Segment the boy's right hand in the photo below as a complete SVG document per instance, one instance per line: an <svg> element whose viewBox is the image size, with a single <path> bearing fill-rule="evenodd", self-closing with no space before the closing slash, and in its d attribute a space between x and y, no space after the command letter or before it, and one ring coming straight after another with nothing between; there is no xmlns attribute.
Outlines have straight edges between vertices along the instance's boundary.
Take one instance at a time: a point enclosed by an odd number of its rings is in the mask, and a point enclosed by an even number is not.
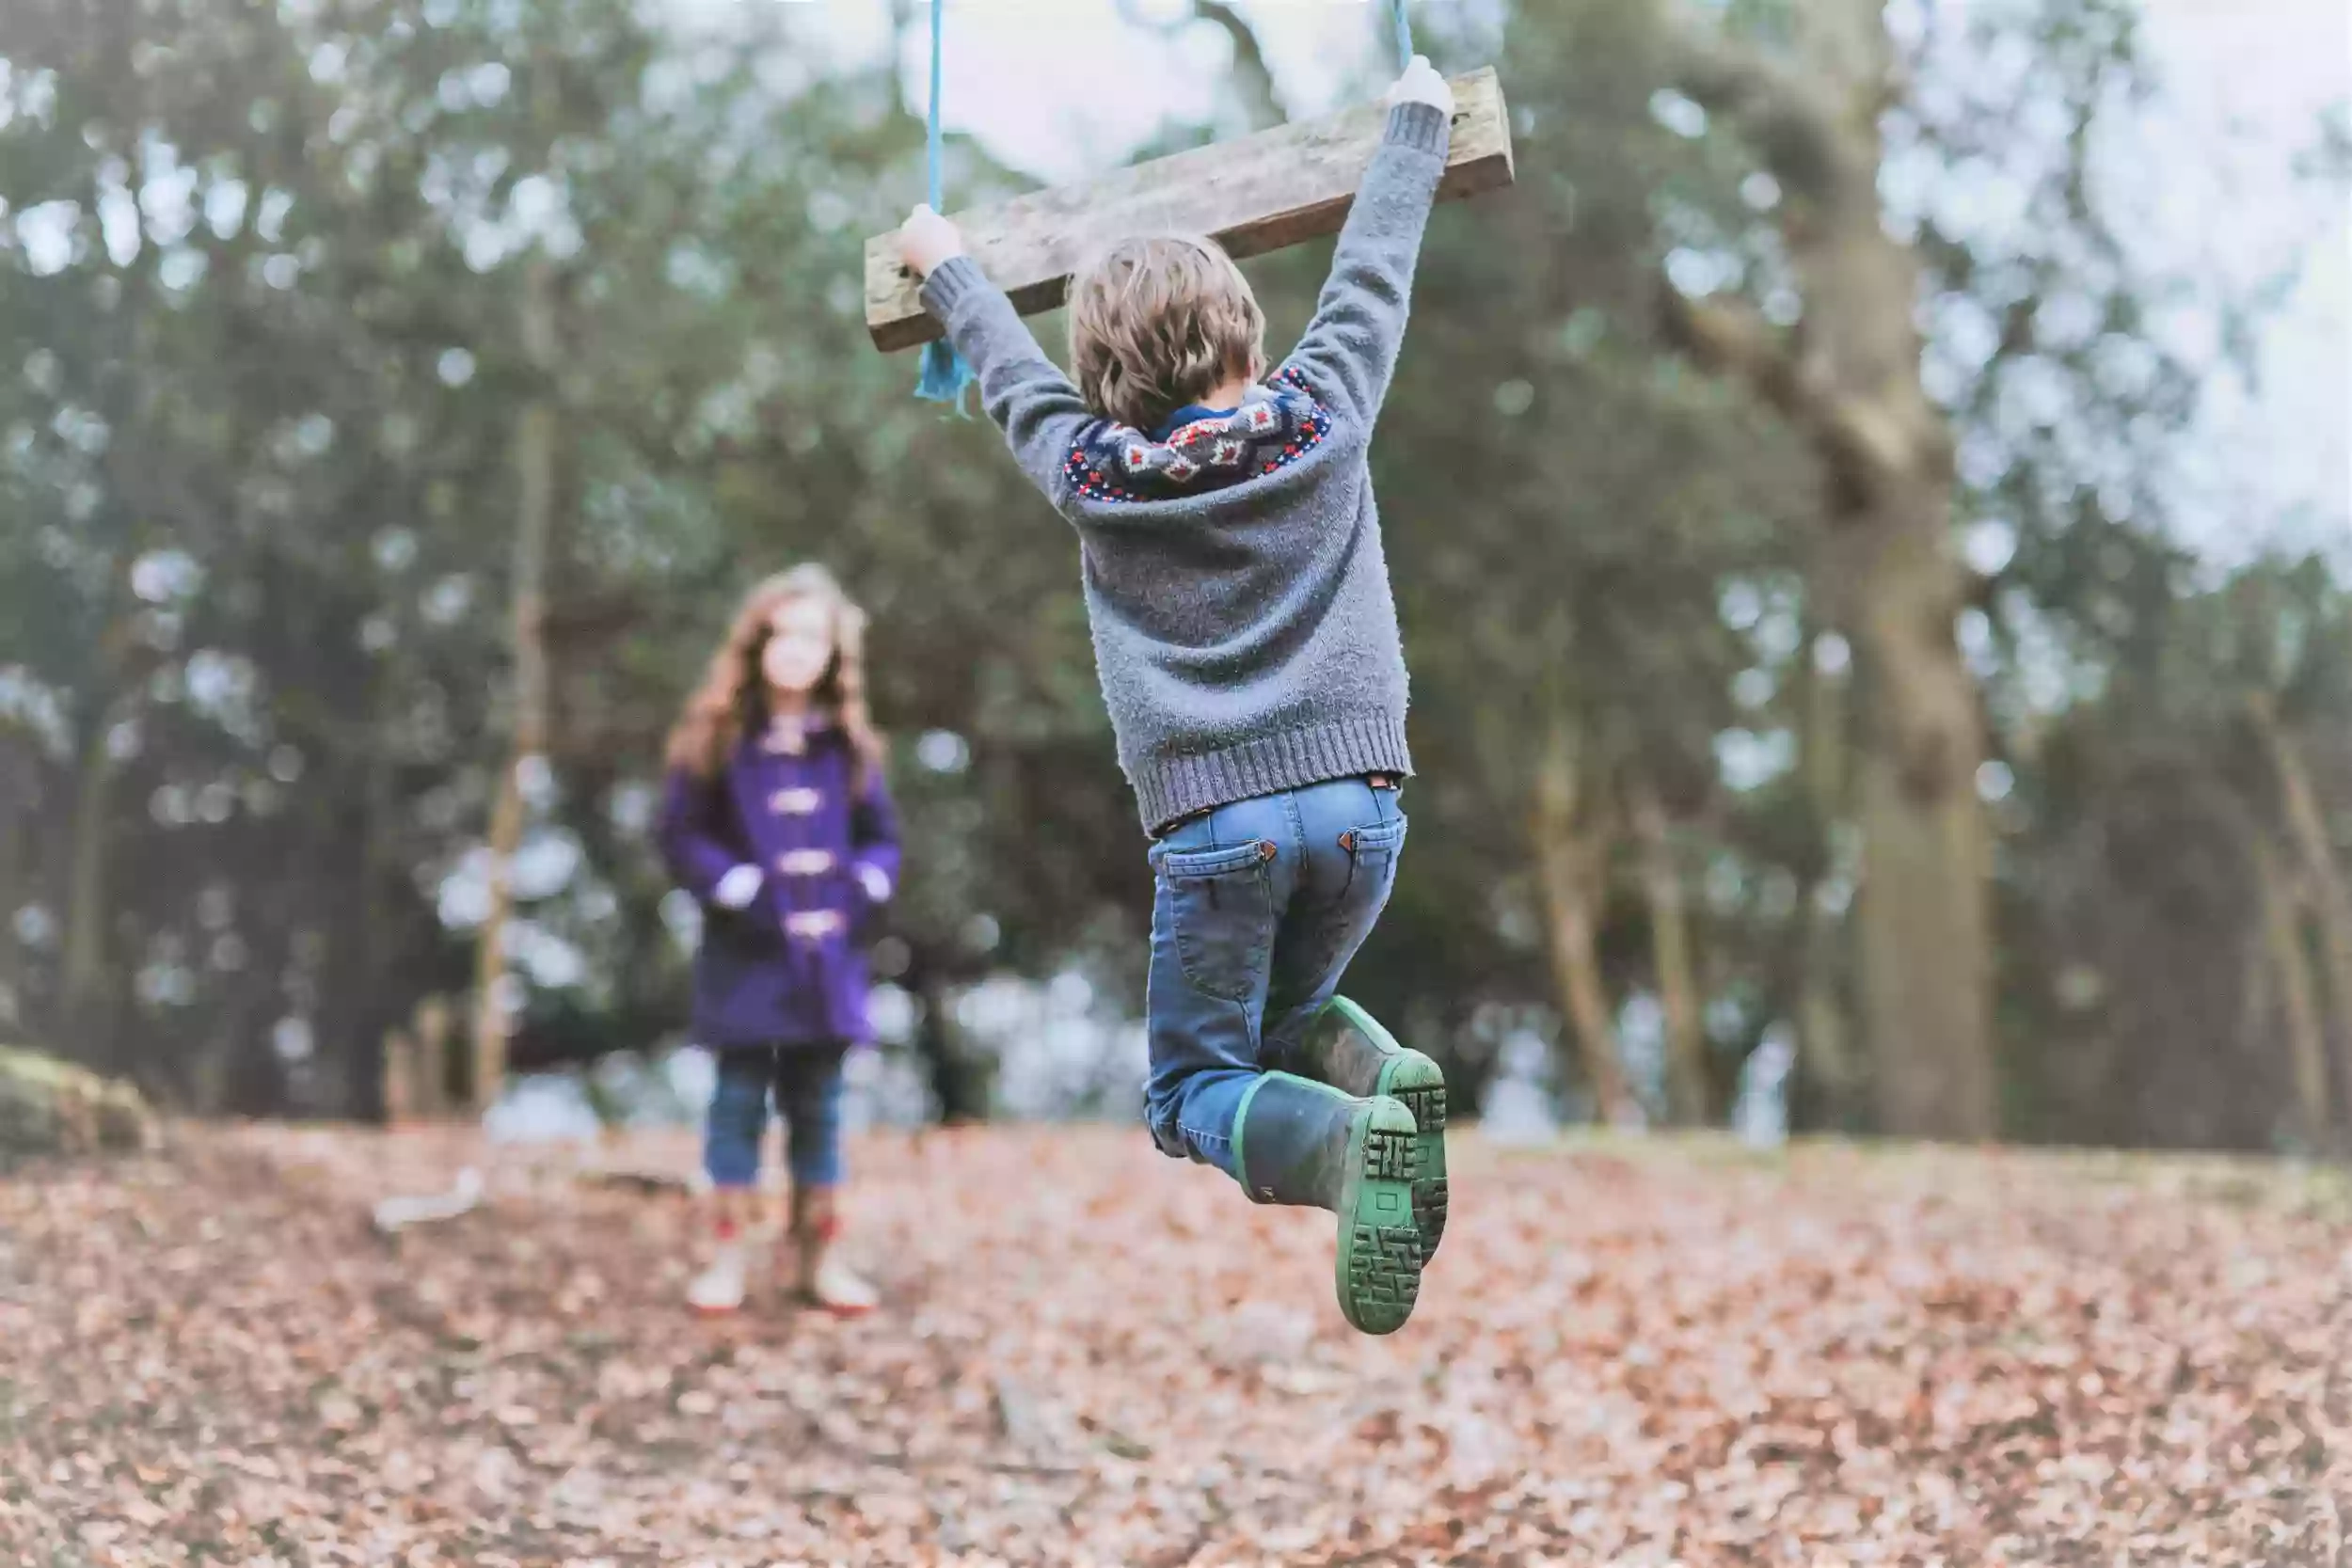
<svg viewBox="0 0 2352 1568"><path fill-rule="evenodd" d="M1427 56L1416 55L1401 76L1389 91L1386 102L1391 107L1408 103L1425 103L1438 108L1450 118L1454 110L1455 103L1452 88L1443 76L1438 72Z"/></svg>
<svg viewBox="0 0 2352 1568"><path fill-rule="evenodd" d="M915 208L899 230L899 246L904 263L919 276L927 278L940 266L963 253L962 241L955 226L926 204Z"/></svg>

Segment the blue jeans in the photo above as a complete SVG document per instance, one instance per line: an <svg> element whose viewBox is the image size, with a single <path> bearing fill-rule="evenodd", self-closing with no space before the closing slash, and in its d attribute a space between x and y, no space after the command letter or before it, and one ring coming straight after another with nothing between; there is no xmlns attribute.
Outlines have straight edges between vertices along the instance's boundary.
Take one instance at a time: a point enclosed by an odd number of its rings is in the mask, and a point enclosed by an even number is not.
<svg viewBox="0 0 2352 1568"><path fill-rule="evenodd" d="M1236 1116L1249 1085L1264 1071L1285 1069L1289 1053L1331 998L1348 963L1372 930L1391 892L1406 825L1393 789L1349 778L1231 804L1175 826L1151 850L1156 886L1147 1000L1150 1067L1146 1111L1154 1142L1168 1155L1197 1159L1237 1176L1232 1154Z"/></svg>
<svg viewBox="0 0 2352 1568"><path fill-rule="evenodd" d="M744 1189L756 1183L772 1090L776 1113L786 1126L787 1167L796 1189L830 1188L840 1184L843 1175L839 1132L845 1046L814 1044L775 1047L729 1047L718 1053L718 1076L706 1126L705 1165L715 1187Z"/></svg>

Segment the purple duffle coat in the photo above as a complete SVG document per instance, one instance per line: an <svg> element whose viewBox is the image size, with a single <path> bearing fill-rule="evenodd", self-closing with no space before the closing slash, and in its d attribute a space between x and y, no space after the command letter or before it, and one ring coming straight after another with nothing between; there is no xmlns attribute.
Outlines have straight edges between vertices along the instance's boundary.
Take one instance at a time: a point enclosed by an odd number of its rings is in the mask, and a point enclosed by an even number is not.
<svg viewBox="0 0 2352 1568"><path fill-rule="evenodd" d="M869 980L866 953L876 913L898 879L899 847L894 809L878 773L857 790L852 745L839 729L817 723L801 733L785 728L744 737L726 768L711 779L675 769L667 778L658 837L671 873L701 904L705 920L693 968L691 1029L696 1042L710 1048L867 1041ZM746 863L759 868L764 879L748 908L734 911L716 902L716 888L730 870Z"/></svg>

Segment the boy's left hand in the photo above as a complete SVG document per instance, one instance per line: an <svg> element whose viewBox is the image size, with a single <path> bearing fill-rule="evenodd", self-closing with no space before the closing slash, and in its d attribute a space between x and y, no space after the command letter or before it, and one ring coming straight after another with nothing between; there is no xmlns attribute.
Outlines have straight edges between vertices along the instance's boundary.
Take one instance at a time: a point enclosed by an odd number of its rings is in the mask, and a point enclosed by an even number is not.
<svg viewBox="0 0 2352 1568"><path fill-rule="evenodd" d="M1454 113L1455 102L1450 84L1435 68L1426 55L1416 55L1387 94L1389 106L1410 103L1430 104L1450 117Z"/></svg>
<svg viewBox="0 0 2352 1568"><path fill-rule="evenodd" d="M962 241L955 226L926 204L915 208L899 230L899 245L903 261L919 276L927 277L946 261L963 254Z"/></svg>

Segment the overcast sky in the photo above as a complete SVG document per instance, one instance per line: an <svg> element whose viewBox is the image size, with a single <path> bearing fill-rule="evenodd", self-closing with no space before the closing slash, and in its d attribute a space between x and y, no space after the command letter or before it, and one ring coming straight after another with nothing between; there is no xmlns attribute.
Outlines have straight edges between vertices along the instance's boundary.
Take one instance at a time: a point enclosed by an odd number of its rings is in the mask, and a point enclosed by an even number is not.
<svg viewBox="0 0 2352 1568"><path fill-rule="evenodd" d="M2298 275L2293 295L2264 334L2259 386L2249 391L2226 379L2211 390L2206 432L2226 508L2240 488L2254 518L2269 516L2290 540L2328 546L2340 560L2352 560L2352 201L2295 175L2294 157L2313 145L2318 116L2352 97L2352 8L2340 0L2147 0L2152 35L2174 103L2151 136L2149 182L2162 193L2150 238L2192 266L2210 268L2248 289L2286 270ZM2285 513L2306 509L2299 525Z"/></svg>
<svg viewBox="0 0 2352 1568"><path fill-rule="evenodd" d="M2328 546L2352 563L2352 202L2294 174L2295 155L2313 146L2322 111L2352 98L2352 9L2341 0L2146 0L2149 41L2169 90L2139 155L2145 189L2131 201L2157 265L2248 290L2286 273L2296 279L2287 305L2263 334L2259 384L2251 389L2217 376L2193 469L2199 494L2184 523L2201 550L2233 560L2259 543ZM949 128L977 136L999 158L1050 183L1120 162L1167 119L1200 119L1213 112L1228 53L1214 29L1189 28L1173 42L1120 21L1111 0L949 0L944 103ZM1239 0L1258 31L1290 114L1322 113L1391 66L1384 4L1367 0ZM883 0L793 0L837 59L867 59L889 45ZM922 102L925 40L918 25L905 42L912 99ZM1932 0L1947 26L1964 15L1970 0ZM1136 0L1144 14L1176 14L1184 0ZM1417 10L1474 0L1413 0Z"/></svg>

